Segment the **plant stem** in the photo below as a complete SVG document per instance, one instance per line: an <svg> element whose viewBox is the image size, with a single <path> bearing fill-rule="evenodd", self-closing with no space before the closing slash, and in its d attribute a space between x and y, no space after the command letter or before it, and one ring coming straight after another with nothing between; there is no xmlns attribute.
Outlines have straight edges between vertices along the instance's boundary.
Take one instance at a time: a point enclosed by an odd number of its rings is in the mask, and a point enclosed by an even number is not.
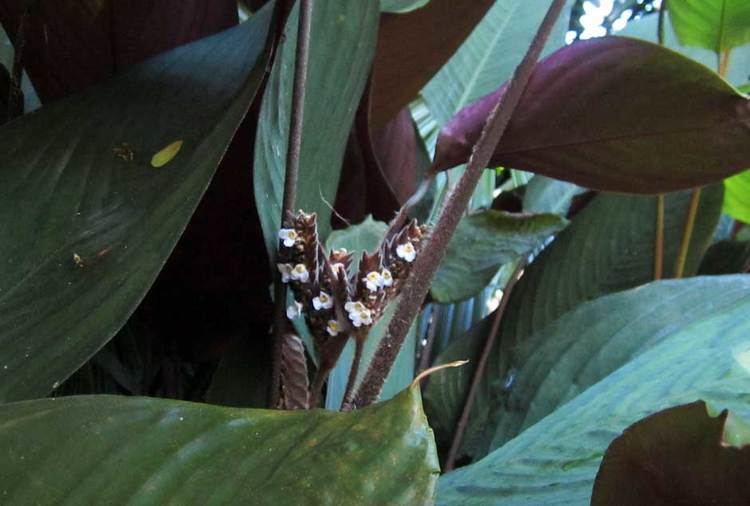
<svg viewBox="0 0 750 506"><path fill-rule="evenodd" d="M433 348L437 333L438 321L441 314L441 306L434 303L432 313L427 331L426 341L421 354L418 367L416 372L421 372L427 369L431 362Z"/></svg>
<svg viewBox="0 0 750 506"><path fill-rule="evenodd" d="M349 373L341 406L341 411L347 411L351 410L351 406L353 391L361 363L364 345L364 339L360 337L355 337L355 351L351 367Z"/></svg>
<svg viewBox="0 0 750 506"><path fill-rule="evenodd" d="M454 468L456 457L462 443L465 432L468 425L469 418L482 378L484 374L490 353L494 346L498 335L499 327L508 304L512 292L522 273L525 263L520 261L504 290L501 302L494 315L492 325L482 350L474 373L469 391L466 397L460 417L457 423L450 449L444 465L444 472L448 472Z"/></svg>
<svg viewBox="0 0 750 506"><path fill-rule="evenodd" d="M665 195L660 193L657 197L655 233L654 252L654 261L653 280L660 280L663 276L664 227L665 205Z"/></svg>
<svg viewBox="0 0 750 506"><path fill-rule="evenodd" d="M658 18L657 36L658 44L664 47L665 43L665 21L667 5L668 0L663 0L659 11Z"/></svg>
<svg viewBox="0 0 750 506"><path fill-rule="evenodd" d="M296 205L296 193L299 170L306 85L309 61L310 38L313 4L314 0L300 0L299 19L290 115L289 136L286 157L285 178L283 200L281 215L282 224L287 214L293 212ZM281 385L281 359L284 333L289 324L286 318L286 287L281 281L279 272L275 272L275 298L274 305L272 367L269 397L269 407L274 408L278 403Z"/></svg>
<svg viewBox="0 0 750 506"><path fill-rule="evenodd" d="M674 277L679 279L683 277L686 262L693 231L702 189L698 188L692 192L686 217L679 252L675 264L674 273Z"/></svg>
<svg viewBox="0 0 750 506"><path fill-rule="evenodd" d="M726 77L729 65L730 59L731 50L728 49L721 52L719 57L718 74L722 76L722 77Z"/></svg>
<svg viewBox="0 0 750 506"><path fill-rule="evenodd" d="M480 137L475 145L466 170L446 200L433 231L428 238L422 252L417 258L403 289L402 296L384 337L377 349L370 366L354 398L354 407L367 406L376 400L414 319L418 314L429 288L431 280L443 257L447 246L482 174L499 142L526 87L542 50L557 19L565 4L565 0L554 0L547 13L524 58L516 70L505 93L490 114Z"/></svg>

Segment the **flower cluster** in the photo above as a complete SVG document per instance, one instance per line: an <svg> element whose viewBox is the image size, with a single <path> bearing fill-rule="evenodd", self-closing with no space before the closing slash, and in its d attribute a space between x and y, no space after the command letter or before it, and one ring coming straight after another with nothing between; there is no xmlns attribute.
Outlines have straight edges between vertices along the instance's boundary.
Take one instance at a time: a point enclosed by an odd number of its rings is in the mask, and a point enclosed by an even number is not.
<svg viewBox="0 0 750 506"><path fill-rule="evenodd" d="M398 294L423 244L426 228L413 221L384 240L374 253L363 253L356 272L352 272L352 254L344 249L335 249L327 254L318 241L316 215L301 212L288 216L278 234L279 248L277 265L282 282L290 284L296 301L287 309L287 316L292 319L304 316L318 346L322 346L329 339L343 333L361 337L366 336L370 326L380 318L388 302Z"/></svg>

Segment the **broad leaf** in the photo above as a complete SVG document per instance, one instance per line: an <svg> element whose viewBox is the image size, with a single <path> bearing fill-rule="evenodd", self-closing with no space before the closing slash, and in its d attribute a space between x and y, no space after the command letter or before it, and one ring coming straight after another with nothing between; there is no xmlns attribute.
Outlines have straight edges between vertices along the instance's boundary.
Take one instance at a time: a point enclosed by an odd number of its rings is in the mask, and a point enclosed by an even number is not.
<svg viewBox="0 0 750 506"><path fill-rule="evenodd" d="M461 44L487 12L494 0L457 1L453 0L432 0L426 6L406 14L383 14L380 25L377 50L373 67L373 82L371 114L371 121L375 130L383 126L404 107L414 100L422 88L456 51Z"/></svg>
<svg viewBox="0 0 750 506"><path fill-rule="evenodd" d="M720 53L745 44L750 43L750 3L745 0L669 0L668 5L669 17L680 42L684 45L701 47Z"/></svg>
<svg viewBox="0 0 750 506"><path fill-rule="evenodd" d="M342 3L334 0L317 0L313 9L309 71L306 87L299 178L296 207L305 211L318 213L318 231L323 241L330 231L330 215L338 183L347 137L368 76L375 47L379 9L377 0L366 0ZM298 5L287 20L283 44L279 49L264 95L255 147L254 182L255 198L266 241L269 258L275 258L284 184L298 20Z"/></svg>
<svg viewBox="0 0 750 506"><path fill-rule="evenodd" d="M723 211L737 220L750 224L750 171L746 171L729 178L724 181L725 189L725 195Z"/></svg>
<svg viewBox="0 0 750 506"><path fill-rule="evenodd" d="M750 280L746 275L660 282L586 303L562 317L535 338L536 343L545 343L531 351L530 358L518 372L516 386L511 390L528 395L530 409L527 418L539 421L477 463L446 475L439 481L438 504L569 505L588 504L596 471L607 446L623 430L638 419L670 406L702 399L719 408L728 408L743 418L750 416L750 379L748 362L750 322L746 317L750 307Z"/></svg>
<svg viewBox="0 0 750 506"><path fill-rule="evenodd" d="M655 233L656 199L649 197L602 194L593 199L541 254L530 265L512 293L500 329L499 343L491 353L487 368L471 419L473 425L485 431L485 435L473 434L474 444L465 448L465 454L474 457L484 455L489 449L496 426L486 416L491 414L498 419L504 411L508 388L516 381L519 363L518 345L569 310L584 302L613 292L638 286L653 279L653 245ZM460 374L445 374L442 381L428 384L425 397L432 424L438 429L450 424L462 408L469 383ZM722 198L721 185L715 185L704 190L690 247L685 273L690 276L696 272L703 253L709 244L719 217ZM664 264L665 273L671 273L681 239L690 194L685 192L667 196L665 214L665 241ZM485 341L488 327L477 326L441 354L437 360L441 363L468 358L467 350L476 349L475 340ZM432 402L435 398L439 409L432 410ZM484 445L477 442L484 437ZM443 437L438 431L438 440Z"/></svg>
<svg viewBox="0 0 750 506"><path fill-rule="evenodd" d="M750 102L718 76L701 65L659 46L621 37L608 37L580 42L560 50L538 64L511 122L490 163L528 170L596 189L637 193L653 193L697 186L716 181L750 166ZM446 169L466 162L490 111L505 91L505 85L459 112L442 130L438 142L434 169Z"/></svg>
<svg viewBox="0 0 750 506"><path fill-rule="evenodd" d="M509 79L523 56L550 5L552 0L497 0L458 51L424 88L422 95L431 112L440 125L444 124L457 112L475 100L495 90L499 84ZM548 53L564 45L564 35L569 23L568 16L561 16L545 49Z"/></svg>
<svg viewBox="0 0 750 506"><path fill-rule="evenodd" d="M351 499L360 504L431 504L438 470L432 435L421 409L418 388L409 388L393 400L344 415L321 410L293 412L228 408L167 400L105 396L86 396L8 404L0 407L0 446L5 451L0 467L0 487L4 501L13 504L269 504L330 504Z"/></svg>
<svg viewBox="0 0 750 506"><path fill-rule="evenodd" d="M511 214L492 210L488 210L463 218L449 244L439 269L434 277L430 293L435 300L442 303L455 302L466 299L478 293L487 286L502 265L515 260L541 246L545 240L565 226L565 220L556 215L548 214L535 215Z"/></svg>
<svg viewBox="0 0 750 506"><path fill-rule="evenodd" d="M266 67L265 38L272 18L270 6L246 24L155 58L90 92L57 103L0 127L0 273L0 402L45 396L80 366L115 334L143 298L188 222L259 86ZM162 169L150 166L151 156L177 139L184 142L181 152Z"/></svg>
<svg viewBox="0 0 750 506"><path fill-rule="evenodd" d="M750 445L746 434L740 434L739 441L735 440L737 421L726 410L714 417L709 414L705 402L696 402L662 411L637 422L626 429L608 448L596 478L592 496L592 505L650 505L701 504L746 505L750 502L750 483L747 479L750 468L750 446L739 448L732 445Z"/></svg>

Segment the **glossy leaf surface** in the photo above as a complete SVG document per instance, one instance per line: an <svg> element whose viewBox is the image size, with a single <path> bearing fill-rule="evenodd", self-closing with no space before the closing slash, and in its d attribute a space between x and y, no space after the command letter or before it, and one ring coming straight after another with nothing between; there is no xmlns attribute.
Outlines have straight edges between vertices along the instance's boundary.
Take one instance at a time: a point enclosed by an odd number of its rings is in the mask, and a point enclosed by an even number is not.
<svg viewBox="0 0 750 506"><path fill-rule="evenodd" d="M18 400L46 395L79 367L115 334L140 302L179 239L258 88L266 66L265 44L272 13L271 5L246 24L154 58L95 89L51 105L0 128L0 294L0 401ZM185 140L181 151L160 170L150 166L151 156L177 139Z"/></svg>
<svg viewBox="0 0 750 506"><path fill-rule="evenodd" d="M342 3L334 0L317 0L313 9L309 71L306 87L299 178L296 208L318 213L318 232L323 241L330 231L331 208L335 199L347 137L368 76L375 48L379 7L377 0L366 0ZM254 189L256 203L270 259L275 257L284 185L298 17L297 6L286 22L283 45L279 48L264 95L255 146Z"/></svg>
<svg viewBox="0 0 750 506"><path fill-rule="evenodd" d="M747 337L750 327L746 314L750 307L750 281L744 275L660 282L601 298L578 307L545 329L534 341L545 344L534 348L530 358L518 373L517 394L531 395L532 410L539 421L528 428L477 463L440 477L438 504L567 505L589 505L595 474L607 447L630 424L661 409L701 399L718 408L727 408L744 419L750 415L747 398L750 382L746 357L750 346Z"/></svg>
<svg viewBox="0 0 750 506"><path fill-rule="evenodd" d="M566 221L558 216L550 214L532 215L516 215L499 211L489 210L463 218L449 244L444 258L433 280L430 292L435 301L443 303L454 302L466 299L476 294L486 287L503 264L513 261L537 248L543 244L545 240L565 226Z"/></svg>
<svg viewBox="0 0 750 506"><path fill-rule="evenodd" d="M289 502L312 504L338 504L345 500L361 504L431 504L438 470L432 434L421 409L418 389L408 389L391 401L345 415L321 410L293 412L228 408L160 399L101 396L74 397L9 404L0 407L0 445L5 451L0 467L0 489L6 502L14 504L159 504L170 502L181 504L285 504Z"/></svg>

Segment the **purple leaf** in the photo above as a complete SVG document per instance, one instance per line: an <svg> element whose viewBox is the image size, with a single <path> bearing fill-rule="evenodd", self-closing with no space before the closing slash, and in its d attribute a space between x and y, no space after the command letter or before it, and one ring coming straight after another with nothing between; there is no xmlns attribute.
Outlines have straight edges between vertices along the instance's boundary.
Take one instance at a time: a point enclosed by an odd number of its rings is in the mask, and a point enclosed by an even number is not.
<svg viewBox="0 0 750 506"><path fill-rule="evenodd" d="M716 181L750 166L750 102L710 69L669 50L643 41L619 37L607 37L578 43L560 50L539 63L505 135L497 147L491 163L532 171L595 189L639 193L655 193L697 186ZM467 161L490 111L505 91L504 86L463 109L442 128L432 170L444 170Z"/></svg>

